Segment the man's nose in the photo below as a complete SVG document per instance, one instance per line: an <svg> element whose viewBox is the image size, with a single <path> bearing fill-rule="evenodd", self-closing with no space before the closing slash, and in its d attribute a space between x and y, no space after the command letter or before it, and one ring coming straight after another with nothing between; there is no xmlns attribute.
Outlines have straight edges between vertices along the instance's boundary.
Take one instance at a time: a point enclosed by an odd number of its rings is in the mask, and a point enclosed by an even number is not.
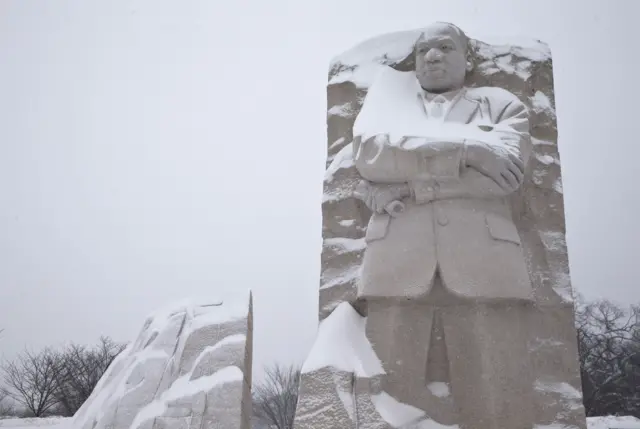
<svg viewBox="0 0 640 429"><path fill-rule="evenodd" d="M430 49L425 56L425 60L430 63L433 62L437 62L442 60L442 51L438 49Z"/></svg>

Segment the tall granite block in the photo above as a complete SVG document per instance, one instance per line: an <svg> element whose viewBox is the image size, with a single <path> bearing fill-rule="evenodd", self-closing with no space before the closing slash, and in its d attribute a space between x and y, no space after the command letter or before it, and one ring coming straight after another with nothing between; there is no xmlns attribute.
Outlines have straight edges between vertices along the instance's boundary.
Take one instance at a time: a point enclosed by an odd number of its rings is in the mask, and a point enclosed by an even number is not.
<svg viewBox="0 0 640 429"><path fill-rule="evenodd" d="M303 368L295 428L424 428L436 425L467 429L557 427L585 428L565 231L562 183L558 149L551 52L546 44L535 39L493 44L470 38L452 24L437 23L421 29L388 34L373 38L334 58L330 66L327 93L328 154L323 196L323 239L318 338Z"/></svg>
<svg viewBox="0 0 640 429"><path fill-rule="evenodd" d="M138 337L114 360L88 399L75 415L73 422L78 429L199 429L204 427L222 429L251 429L252 312L252 300L250 292L245 298L220 301L184 301L158 311L147 319Z"/></svg>

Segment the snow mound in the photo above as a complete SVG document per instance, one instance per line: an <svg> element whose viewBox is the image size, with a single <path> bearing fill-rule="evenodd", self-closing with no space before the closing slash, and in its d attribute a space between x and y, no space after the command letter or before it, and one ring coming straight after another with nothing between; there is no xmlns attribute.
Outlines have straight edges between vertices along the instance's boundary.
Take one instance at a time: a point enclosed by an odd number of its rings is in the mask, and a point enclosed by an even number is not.
<svg viewBox="0 0 640 429"><path fill-rule="evenodd" d="M251 320L252 305L250 292L245 296L221 300L188 299L158 310L147 318L139 335L113 362L98 384L90 397L73 418L74 429L126 429L189 426L196 424L206 425L213 421L223 423L223 427L241 428L242 408L250 390Z"/></svg>
<svg viewBox="0 0 640 429"><path fill-rule="evenodd" d="M343 302L325 319L320 324L316 340L302 368L302 373L309 373L327 367L355 374L360 377L370 377L384 373L381 363L372 348L365 334L365 324L366 318L360 316L348 302Z"/></svg>

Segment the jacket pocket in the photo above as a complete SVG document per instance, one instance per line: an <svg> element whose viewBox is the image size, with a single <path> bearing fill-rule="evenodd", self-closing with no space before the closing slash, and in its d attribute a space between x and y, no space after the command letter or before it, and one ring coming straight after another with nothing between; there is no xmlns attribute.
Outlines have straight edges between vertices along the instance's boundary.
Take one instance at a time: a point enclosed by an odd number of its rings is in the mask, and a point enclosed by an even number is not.
<svg viewBox="0 0 640 429"><path fill-rule="evenodd" d="M520 236L514 223L508 218L490 213L486 214L486 222L489 232L493 239L510 242L519 245L521 244Z"/></svg>
<svg viewBox="0 0 640 429"><path fill-rule="evenodd" d="M365 242L368 243L379 240L383 239L387 234L388 228L390 221L391 216L385 213L382 214L374 213L371 217L368 224L367 229L365 236Z"/></svg>

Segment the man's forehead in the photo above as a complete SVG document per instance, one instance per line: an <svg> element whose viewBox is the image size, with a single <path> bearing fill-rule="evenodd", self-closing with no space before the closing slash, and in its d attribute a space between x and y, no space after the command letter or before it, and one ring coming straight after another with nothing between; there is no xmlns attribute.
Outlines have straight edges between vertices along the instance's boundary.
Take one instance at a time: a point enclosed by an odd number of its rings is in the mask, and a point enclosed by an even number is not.
<svg viewBox="0 0 640 429"><path fill-rule="evenodd" d="M427 43L435 41L446 40L452 39L457 43L463 45L464 37L452 26L442 23L436 23L426 28L422 33L418 41L418 44L423 43Z"/></svg>

